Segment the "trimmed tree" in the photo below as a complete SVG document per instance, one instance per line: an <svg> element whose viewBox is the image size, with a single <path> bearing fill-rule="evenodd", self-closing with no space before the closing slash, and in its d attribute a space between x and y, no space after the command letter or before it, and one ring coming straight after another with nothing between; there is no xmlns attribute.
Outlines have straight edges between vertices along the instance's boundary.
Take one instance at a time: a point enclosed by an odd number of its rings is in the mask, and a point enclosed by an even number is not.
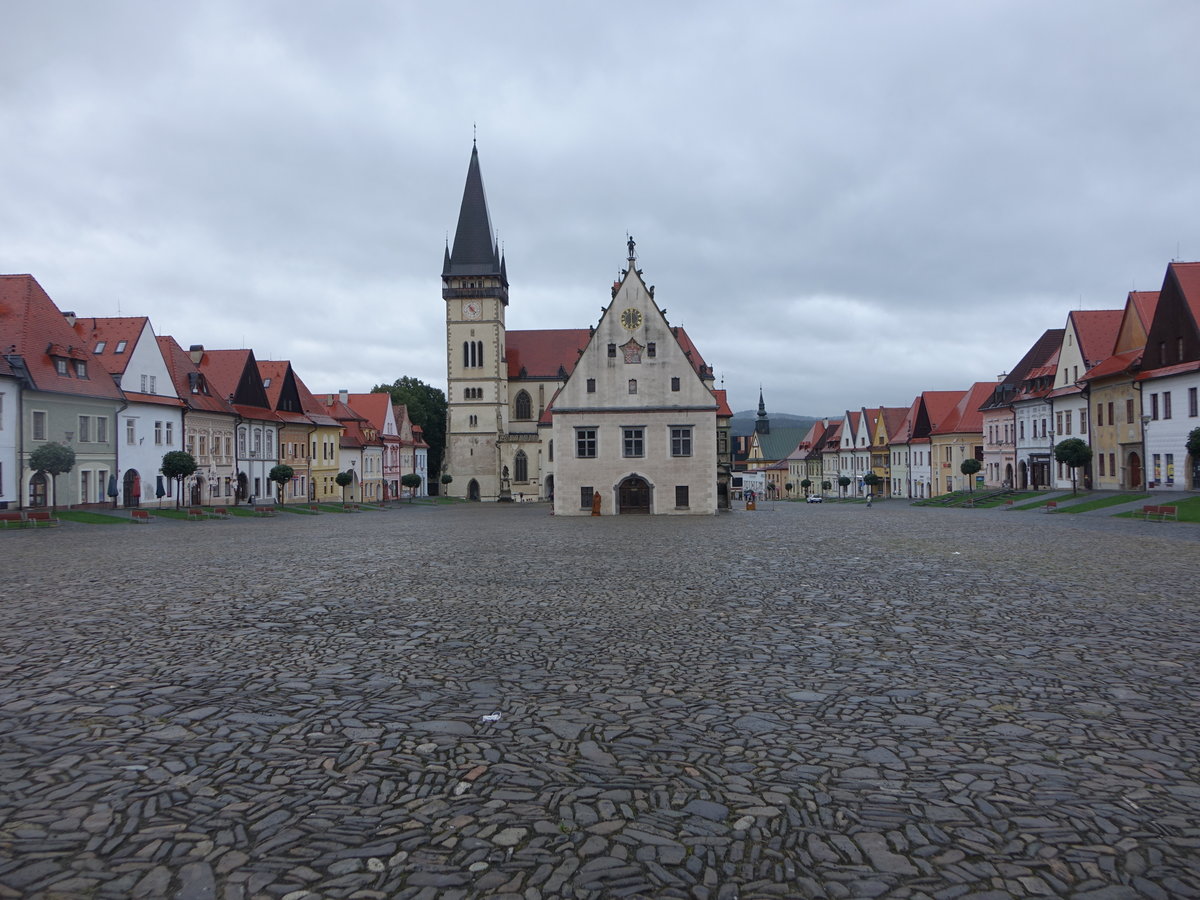
<svg viewBox="0 0 1200 900"><path fill-rule="evenodd" d="M821 487L823 491L829 491L832 487L831 481L826 480L821 481Z"/></svg>
<svg viewBox="0 0 1200 900"><path fill-rule="evenodd" d="M52 480L53 500L52 508L57 505L57 476L70 471L74 466L76 459L75 451L71 447L58 443L50 442L40 446L29 455L29 467L36 473L50 475Z"/></svg>
<svg viewBox="0 0 1200 900"><path fill-rule="evenodd" d="M422 480L421 476L416 473L405 473L401 478L401 485L409 489L409 499L411 504L416 489L420 487Z"/></svg>
<svg viewBox="0 0 1200 900"><path fill-rule="evenodd" d="M800 483L801 488L802 488L807 496L808 492L812 485L812 481L808 478L804 478Z"/></svg>
<svg viewBox="0 0 1200 900"><path fill-rule="evenodd" d="M353 482L353 475L348 471L338 472L335 478L336 483L343 489L343 505L346 505L346 496L345 489Z"/></svg>
<svg viewBox="0 0 1200 900"><path fill-rule="evenodd" d="M1093 453L1091 448L1086 442L1079 438L1068 438L1055 445L1054 454L1056 461L1068 466L1071 472L1073 494L1077 494L1077 467L1085 466L1091 461Z"/></svg>
<svg viewBox="0 0 1200 900"><path fill-rule="evenodd" d="M180 508L182 497L184 479L194 474L198 467L196 460L191 454L185 451L180 450L167 452L163 457L161 463L161 470L164 476L176 482L176 508Z"/></svg>
<svg viewBox="0 0 1200 900"><path fill-rule="evenodd" d="M268 474L268 479L278 485L277 496L278 502L282 504L285 502L284 486L294 478L294 470L291 466L284 464L278 464L271 469Z"/></svg>
<svg viewBox="0 0 1200 900"><path fill-rule="evenodd" d="M960 470L964 476L967 476L970 491L973 493L974 475L980 471L981 467L981 462L973 457L970 457L963 460L960 466Z"/></svg>
<svg viewBox="0 0 1200 900"><path fill-rule="evenodd" d="M1189 454L1194 457L1200 457L1200 428L1196 428L1191 431L1188 436L1186 441L1185 446Z"/></svg>
<svg viewBox="0 0 1200 900"><path fill-rule="evenodd" d="M874 494L874 490L878 485L882 483L882 478L872 470L863 476L863 483L871 489L869 493Z"/></svg>
<svg viewBox="0 0 1200 900"><path fill-rule="evenodd" d="M845 489L852 483L850 477L842 475L838 479L838 484L841 490L842 497L844 498L845 494Z"/></svg>

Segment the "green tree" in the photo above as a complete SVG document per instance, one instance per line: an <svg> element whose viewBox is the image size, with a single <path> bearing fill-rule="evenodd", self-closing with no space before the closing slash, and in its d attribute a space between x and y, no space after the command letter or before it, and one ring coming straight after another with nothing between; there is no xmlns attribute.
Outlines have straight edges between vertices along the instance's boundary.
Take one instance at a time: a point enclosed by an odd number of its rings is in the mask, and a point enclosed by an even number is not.
<svg viewBox="0 0 1200 900"><path fill-rule="evenodd" d="M968 483L970 491L973 493L974 480L973 476L981 470L981 462L973 457L970 457L963 460L960 466L960 470L964 476L967 476Z"/></svg>
<svg viewBox="0 0 1200 900"><path fill-rule="evenodd" d="M411 420L422 428L425 442L429 445L428 456L428 477L436 479L441 470L444 457L447 402L445 395L442 391L410 376L400 377L390 385L376 385L371 392L390 393L393 403L405 405Z"/></svg>
<svg viewBox="0 0 1200 900"><path fill-rule="evenodd" d="M1196 428L1191 431L1188 436L1186 441L1185 446L1189 454L1194 457L1200 457L1200 428Z"/></svg>
<svg viewBox="0 0 1200 900"><path fill-rule="evenodd" d="M180 450L167 452L162 458L161 469L164 476L176 481L176 508L180 508L183 492L183 483L185 479L195 473L198 467L197 463L191 453Z"/></svg>
<svg viewBox="0 0 1200 900"><path fill-rule="evenodd" d="M76 459L75 451L71 447L55 442L50 442L40 446L29 455L29 465L33 471L50 475L52 480L53 502L52 507L57 505L57 476L70 471L74 466Z"/></svg>
<svg viewBox="0 0 1200 900"><path fill-rule="evenodd" d="M292 481L294 474L294 470L291 466L284 464L278 464L272 468L268 474L268 479L278 485L277 493L278 500L281 504L285 502L285 485Z"/></svg>
<svg viewBox="0 0 1200 900"><path fill-rule="evenodd" d="M829 491L832 487L831 481L826 480L821 481L821 487L823 491Z"/></svg>
<svg viewBox="0 0 1200 900"><path fill-rule="evenodd" d="M786 493L790 495L794 488L793 482L787 482L784 484Z"/></svg>
<svg viewBox="0 0 1200 900"><path fill-rule="evenodd" d="M1054 454L1056 461L1068 466L1071 471L1073 495L1077 493L1077 467L1085 466L1091 461L1093 453L1091 448L1086 442L1079 438L1068 438L1055 445Z"/></svg>
<svg viewBox="0 0 1200 900"><path fill-rule="evenodd" d="M837 481L840 488L842 496L844 497L846 488L851 484L851 479L847 476L839 476Z"/></svg>
<svg viewBox="0 0 1200 900"><path fill-rule="evenodd" d="M875 487L882 483L882 478L877 473L870 471L865 475L863 477L863 483L871 489L870 493L873 494Z"/></svg>
<svg viewBox="0 0 1200 900"><path fill-rule="evenodd" d="M341 471L335 477L335 481L343 490L343 505L346 505L346 494L345 489L353 482L353 475L348 471Z"/></svg>
<svg viewBox="0 0 1200 900"><path fill-rule="evenodd" d="M420 487L422 480L421 476L416 473L405 473L401 478L401 484L409 489L410 504L415 493L415 489Z"/></svg>
<svg viewBox="0 0 1200 900"><path fill-rule="evenodd" d="M810 479L806 478L800 482L801 489L802 488L807 496L811 487L813 483Z"/></svg>

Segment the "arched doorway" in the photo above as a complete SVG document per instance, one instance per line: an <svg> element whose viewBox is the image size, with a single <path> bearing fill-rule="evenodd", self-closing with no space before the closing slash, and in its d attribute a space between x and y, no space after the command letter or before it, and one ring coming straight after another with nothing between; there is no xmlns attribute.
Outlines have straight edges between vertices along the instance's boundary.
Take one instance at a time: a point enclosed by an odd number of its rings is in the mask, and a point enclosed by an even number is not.
<svg viewBox="0 0 1200 900"><path fill-rule="evenodd" d="M123 493L122 502L125 507L135 507L140 505L141 489L141 483L140 476L136 469L131 469L126 471L123 480Z"/></svg>
<svg viewBox="0 0 1200 900"><path fill-rule="evenodd" d="M647 481L639 476L633 475L623 480L618 487L618 514L649 514L651 490Z"/></svg>
<svg viewBox="0 0 1200 900"><path fill-rule="evenodd" d="M1140 455L1135 451L1129 454L1127 465L1128 479L1128 489L1139 489L1142 485L1142 465Z"/></svg>
<svg viewBox="0 0 1200 900"><path fill-rule="evenodd" d="M1005 468L1004 487L1009 488L1013 487L1013 467L1011 463L1007 463Z"/></svg>
<svg viewBox="0 0 1200 900"><path fill-rule="evenodd" d="M44 472L39 471L34 474L30 480L29 490L30 494L29 503L30 507L38 508L47 506L47 478Z"/></svg>
<svg viewBox="0 0 1200 900"><path fill-rule="evenodd" d="M473 501L480 501L480 488L478 482L472 478L467 487L467 499Z"/></svg>

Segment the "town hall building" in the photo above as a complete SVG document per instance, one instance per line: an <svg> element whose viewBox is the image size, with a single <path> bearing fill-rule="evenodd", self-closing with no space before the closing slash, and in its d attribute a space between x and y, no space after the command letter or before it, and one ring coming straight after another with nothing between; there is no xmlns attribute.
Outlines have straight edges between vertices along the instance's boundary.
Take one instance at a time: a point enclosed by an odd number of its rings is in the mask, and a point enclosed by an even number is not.
<svg viewBox="0 0 1200 900"><path fill-rule="evenodd" d="M482 501L550 500L556 515L588 515L592 513L710 514L727 503L728 469L718 464L718 424L731 416L723 391L712 389L713 373L682 328L670 325L638 269L635 242L629 238L626 264L597 325L584 329L507 330L505 319L510 296L506 262L495 240L480 171L477 147L473 147L453 246L446 246L442 275L447 327L447 418L444 472L452 476L448 495Z"/></svg>

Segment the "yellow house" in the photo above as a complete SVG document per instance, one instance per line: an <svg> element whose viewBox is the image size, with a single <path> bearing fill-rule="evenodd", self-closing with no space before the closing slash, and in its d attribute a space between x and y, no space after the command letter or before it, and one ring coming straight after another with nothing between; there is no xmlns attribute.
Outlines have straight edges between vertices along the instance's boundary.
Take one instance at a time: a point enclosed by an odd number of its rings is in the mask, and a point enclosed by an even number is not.
<svg viewBox="0 0 1200 900"><path fill-rule="evenodd" d="M336 484L336 476L341 471L339 451L343 427L336 419L329 415L326 406L313 395L297 375L296 383L304 411L312 423L312 431L308 438L308 456L310 476L308 494L309 500L321 502L341 502L343 489Z"/></svg>
<svg viewBox="0 0 1200 900"><path fill-rule="evenodd" d="M980 407L991 398L995 386L995 382L977 382L963 394L954 408L943 422L935 424L930 433L930 455L932 470L930 497L959 490L965 490L975 483L977 477L962 473L962 462L969 458L979 460L982 466L983 450L982 414Z"/></svg>
<svg viewBox="0 0 1200 900"><path fill-rule="evenodd" d="M1105 490L1134 490L1144 488L1145 473L1142 424L1141 392L1135 388L1134 376L1142 358L1147 334L1157 306L1158 292L1129 292L1112 355L1083 375L1091 417L1090 439L1093 451L1091 470L1094 488Z"/></svg>

